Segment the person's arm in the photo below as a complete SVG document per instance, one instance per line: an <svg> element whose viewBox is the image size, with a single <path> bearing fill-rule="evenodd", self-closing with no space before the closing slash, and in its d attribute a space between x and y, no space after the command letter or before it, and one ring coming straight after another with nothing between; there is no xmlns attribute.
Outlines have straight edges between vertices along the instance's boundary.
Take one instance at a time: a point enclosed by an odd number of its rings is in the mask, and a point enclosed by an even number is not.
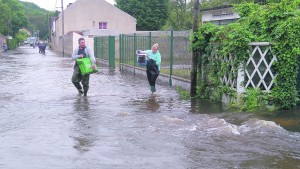
<svg viewBox="0 0 300 169"><path fill-rule="evenodd" d="M157 51L158 53L156 60L156 64L160 67L161 61L161 56L159 52L160 51Z"/></svg>
<svg viewBox="0 0 300 169"><path fill-rule="evenodd" d="M79 58L83 58L82 57L81 55L78 55L78 48L76 48L73 52L72 57L71 55L72 60L75 60Z"/></svg>
<svg viewBox="0 0 300 169"><path fill-rule="evenodd" d="M96 64L96 60L94 54L93 53L90 49L90 48L87 47L86 50L89 57L92 63L92 65L95 65Z"/></svg>

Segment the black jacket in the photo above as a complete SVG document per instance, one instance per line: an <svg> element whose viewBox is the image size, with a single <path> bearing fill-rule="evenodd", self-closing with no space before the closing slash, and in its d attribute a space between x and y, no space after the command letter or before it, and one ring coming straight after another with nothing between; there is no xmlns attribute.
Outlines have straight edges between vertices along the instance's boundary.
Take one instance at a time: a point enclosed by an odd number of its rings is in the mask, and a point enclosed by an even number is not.
<svg viewBox="0 0 300 169"><path fill-rule="evenodd" d="M156 63L153 59L149 59L147 62L147 71L151 73L152 74L158 74L159 73L158 66L157 67Z"/></svg>

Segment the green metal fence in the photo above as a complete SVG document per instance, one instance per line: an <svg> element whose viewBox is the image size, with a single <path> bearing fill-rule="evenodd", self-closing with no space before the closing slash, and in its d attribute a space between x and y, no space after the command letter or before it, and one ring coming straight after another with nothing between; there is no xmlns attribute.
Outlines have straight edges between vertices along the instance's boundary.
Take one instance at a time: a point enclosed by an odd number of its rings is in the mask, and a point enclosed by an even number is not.
<svg viewBox="0 0 300 169"><path fill-rule="evenodd" d="M109 65L109 67L114 68L115 68L115 37L113 36L104 36L102 37L94 37L94 54L96 58L99 58L103 60L108 61Z"/></svg>
<svg viewBox="0 0 300 169"><path fill-rule="evenodd" d="M172 85L172 77L179 77L190 81L191 61L192 55L189 49L190 48L189 31L162 31L158 32L151 32L135 34L125 35L123 34L119 36L120 42L119 50L120 54L120 66L121 64L137 67L136 56L135 52L137 49L142 50L146 50L151 49L152 44L157 43L159 44L159 50L161 54L162 58L161 69L161 73L168 75L170 78L169 84Z"/></svg>
<svg viewBox="0 0 300 169"><path fill-rule="evenodd" d="M151 33L148 34L150 35L142 36L137 36L136 34L130 35L123 35L125 34L120 35L119 40L120 38L120 64L126 64L134 66L137 66L137 63L135 58L135 54L137 49L141 50L145 50L151 48Z"/></svg>
<svg viewBox="0 0 300 169"><path fill-rule="evenodd" d="M190 51L190 39L189 41L190 31L157 31L153 32L142 32L131 34L121 34L117 39L113 36L94 37L94 49L95 57L103 60L109 62L109 67L115 67L115 60L116 54L118 54L119 64L122 72L123 70L123 65L134 67L134 74L135 72L135 68L139 67L137 61L136 50L149 50L154 43L158 43L160 52L162 57L161 68L161 73L169 77L169 84L172 85L172 78L175 77L182 78L186 80L190 80L191 65L191 61L192 55ZM115 49L116 44L119 45L119 49Z"/></svg>

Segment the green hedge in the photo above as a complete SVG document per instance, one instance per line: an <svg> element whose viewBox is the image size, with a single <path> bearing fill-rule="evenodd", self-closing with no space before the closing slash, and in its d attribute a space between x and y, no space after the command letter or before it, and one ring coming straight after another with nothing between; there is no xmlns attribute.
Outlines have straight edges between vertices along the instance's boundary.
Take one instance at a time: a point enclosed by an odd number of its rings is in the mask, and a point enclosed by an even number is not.
<svg viewBox="0 0 300 169"><path fill-rule="evenodd" d="M9 50L17 49L16 48L18 43L16 39L6 39L7 45Z"/></svg>
<svg viewBox="0 0 300 169"><path fill-rule="evenodd" d="M198 83L198 96L214 96L215 99L220 99L222 94L231 94L235 92L227 89L222 86L219 79L223 76L224 72L230 70L230 65L214 58L214 56L227 57L230 53L235 55L234 63L235 73L240 63L245 63L248 58L247 52L249 47L248 44L251 42L269 42L272 46L272 51L277 57L279 61L274 64L277 74L275 81L275 85L272 91L266 99L271 101L278 109L290 109L294 107L300 99L297 96L297 77L299 66L298 56L300 55L300 38L299 34L300 26L300 13L298 8L299 0L283 0L279 3L270 3L266 5L261 5L253 3L245 3L233 6L239 14L240 18L237 22L224 26L218 26L209 24L200 25L198 31L193 36L193 50L199 50L202 54L202 64L206 66L205 70L208 75L203 81L203 77Z"/></svg>

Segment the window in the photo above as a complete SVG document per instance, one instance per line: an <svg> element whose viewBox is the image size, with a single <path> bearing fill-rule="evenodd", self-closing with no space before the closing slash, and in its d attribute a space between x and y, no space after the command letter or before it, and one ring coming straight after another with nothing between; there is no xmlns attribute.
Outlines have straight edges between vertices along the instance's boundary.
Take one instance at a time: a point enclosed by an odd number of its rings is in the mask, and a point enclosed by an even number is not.
<svg viewBox="0 0 300 169"><path fill-rule="evenodd" d="M228 25L230 23L237 21L237 19L225 19L227 20L223 19L225 20L221 20L207 21L211 23L219 26L224 25Z"/></svg>
<svg viewBox="0 0 300 169"><path fill-rule="evenodd" d="M107 29L107 22L99 22L99 29Z"/></svg>

